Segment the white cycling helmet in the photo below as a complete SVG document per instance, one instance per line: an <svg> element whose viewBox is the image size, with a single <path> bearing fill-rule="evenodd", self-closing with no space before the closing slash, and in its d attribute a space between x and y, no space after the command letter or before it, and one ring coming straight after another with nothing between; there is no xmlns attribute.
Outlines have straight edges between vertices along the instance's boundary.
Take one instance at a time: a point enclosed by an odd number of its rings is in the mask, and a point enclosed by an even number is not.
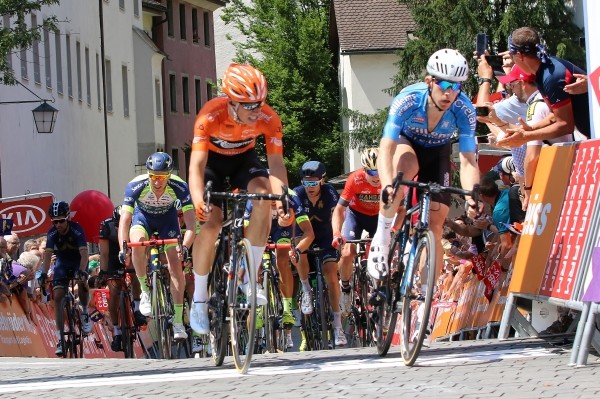
<svg viewBox="0 0 600 399"><path fill-rule="evenodd" d="M467 61L457 50L451 49L442 49L435 52L429 59L427 63L427 73L437 78L454 82L464 82L468 77L469 70Z"/></svg>
<svg viewBox="0 0 600 399"><path fill-rule="evenodd" d="M378 155L378 148L367 148L362 151L361 158L361 162L362 166L368 170L377 170L377 165L376 163Z"/></svg>

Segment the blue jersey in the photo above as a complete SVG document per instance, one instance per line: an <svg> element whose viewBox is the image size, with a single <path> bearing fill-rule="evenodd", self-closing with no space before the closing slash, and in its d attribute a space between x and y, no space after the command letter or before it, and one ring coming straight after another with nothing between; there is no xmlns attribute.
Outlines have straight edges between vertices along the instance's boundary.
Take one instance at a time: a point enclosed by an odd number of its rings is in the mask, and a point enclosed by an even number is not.
<svg viewBox="0 0 600 399"><path fill-rule="evenodd" d="M412 143L424 147L438 147L449 143L454 133L458 131L459 147L459 152L476 152L475 132L476 122L476 116L474 107L468 97L462 91L451 106L442 116L438 124L431 132L428 128L427 107L429 92L427 84L422 82L405 87L394 99L391 105L386 123L383 130L383 137L398 141L401 135L407 137Z"/></svg>
<svg viewBox="0 0 600 399"><path fill-rule="evenodd" d="M135 208L149 216L158 216L167 214L171 209L180 208L184 212L193 208L191 197L188 186L181 178L175 175L171 175L164 192L159 199L152 189L150 180L146 174L135 177L127 186L122 209L126 210L133 214Z"/></svg>
<svg viewBox="0 0 600 399"><path fill-rule="evenodd" d="M546 102L551 109L556 109L571 103L572 105L575 127L589 138L591 133L589 107L589 97L587 92L585 93L573 95L565 92L564 87L568 84L573 83L577 80L572 74L581 74L586 75L585 71L568 61L555 57L549 57L549 62L545 63L541 63L536 75L536 86Z"/></svg>
<svg viewBox="0 0 600 399"><path fill-rule="evenodd" d="M69 227L67 233L64 235L59 234L55 226L51 227L47 234L47 239L46 248L52 250L57 259L57 265L61 265L64 264L73 267L78 267L81 260L80 248L87 248L87 244L84 231L82 227L78 222L68 221Z"/></svg>
<svg viewBox="0 0 600 399"><path fill-rule="evenodd" d="M326 248L331 246L331 240L333 239L332 218L332 214L339 200L339 196L334 187L330 184L323 184L321 187L321 194L319 199L314 205L309 199L304 186L299 186L294 189L312 225L315 236L315 242L321 247Z"/></svg>

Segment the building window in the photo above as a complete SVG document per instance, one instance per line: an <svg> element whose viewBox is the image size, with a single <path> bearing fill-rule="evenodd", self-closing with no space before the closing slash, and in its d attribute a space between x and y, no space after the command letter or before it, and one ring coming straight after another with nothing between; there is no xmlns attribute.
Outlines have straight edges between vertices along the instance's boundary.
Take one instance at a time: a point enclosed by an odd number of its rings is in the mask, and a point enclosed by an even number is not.
<svg viewBox="0 0 600 399"><path fill-rule="evenodd" d="M123 64L122 69L122 74L123 96L124 117L129 117L129 108L128 87L128 75L127 66Z"/></svg>
<svg viewBox="0 0 600 399"><path fill-rule="evenodd" d="M3 15L3 28L10 30L10 16L8 15ZM12 69L12 55L9 51L6 56L6 62L9 69Z"/></svg>
<svg viewBox="0 0 600 399"><path fill-rule="evenodd" d="M213 97L213 86L212 82L208 81L206 83L206 101L208 101L212 99Z"/></svg>
<svg viewBox="0 0 600 399"><path fill-rule="evenodd" d="M32 50L34 74L34 83L41 84L40 60L39 49L39 42L36 38L32 43ZM37 17L34 13L31 16L31 21L32 29L37 26Z"/></svg>
<svg viewBox="0 0 600 399"><path fill-rule="evenodd" d="M91 106L91 77L90 64L89 53L89 49L87 46L85 49L85 57L86 79L86 87L87 91L86 94L86 98L88 106Z"/></svg>
<svg viewBox="0 0 600 399"><path fill-rule="evenodd" d="M156 116L159 118L163 117L162 116L162 112L161 91L161 84L159 79L155 79L155 85L154 83L155 91L155 98Z"/></svg>
<svg viewBox="0 0 600 399"><path fill-rule="evenodd" d="M209 46L211 45L210 24L210 15L207 11L203 13L204 21L204 42L205 46Z"/></svg>
<svg viewBox="0 0 600 399"><path fill-rule="evenodd" d="M187 37L186 32L186 17L185 4L180 4L179 7L179 11L180 31L180 36L181 40L186 40Z"/></svg>
<svg viewBox="0 0 600 399"><path fill-rule="evenodd" d="M168 36L170 37L174 37L173 16L173 4L172 0L167 0L167 18Z"/></svg>
<svg viewBox="0 0 600 399"><path fill-rule="evenodd" d="M56 66L57 74L57 89L58 93L63 94L63 89L62 60L61 41L61 37L60 32L56 32L54 37L55 39Z"/></svg>
<svg viewBox="0 0 600 399"><path fill-rule="evenodd" d="M171 153L172 151L172 157L174 169L174 173L180 176L182 175L179 172L179 149L177 148L172 148Z"/></svg>
<svg viewBox="0 0 600 399"><path fill-rule="evenodd" d="M195 110L196 114L198 113L202 106L201 93L201 79L197 78L196 78L194 82L195 94Z"/></svg>
<svg viewBox="0 0 600 399"><path fill-rule="evenodd" d="M125 0L119 0L119 6L120 10L123 10L124 12L125 8Z"/></svg>
<svg viewBox="0 0 600 399"><path fill-rule="evenodd" d="M20 53L20 59L21 75L22 79L27 80L28 80L27 56L27 53L25 48L21 48Z"/></svg>
<svg viewBox="0 0 600 399"><path fill-rule="evenodd" d="M72 82L72 62L71 55L70 38L70 34L68 34L64 37L66 37L66 50L67 74L67 78L68 96L72 98L73 97Z"/></svg>
<svg viewBox="0 0 600 399"><path fill-rule="evenodd" d="M170 94L170 108L171 112L177 112L177 99L176 82L176 78L175 74L170 74L169 77L169 82L170 88L169 86Z"/></svg>
<svg viewBox="0 0 600 399"><path fill-rule="evenodd" d="M198 43L199 39L198 32L198 13L196 8L192 8L192 27L193 39L193 43Z"/></svg>
<svg viewBox="0 0 600 399"><path fill-rule="evenodd" d="M133 9L134 15L135 17L139 17L139 0L133 0Z"/></svg>
<svg viewBox="0 0 600 399"><path fill-rule="evenodd" d="M76 41L76 69L78 88L78 100L81 101L83 100L82 93L82 81L81 60L81 45L79 41Z"/></svg>
<svg viewBox="0 0 600 399"><path fill-rule="evenodd" d="M187 114L189 114L190 110L189 103L189 79L187 76L183 76L185 77L182 77L182 84L183 104L183 112Z"/></svg>
<svg viewBox="0 0 600 399"><path fill-rule="evenodd" d="M108 112L113 112L112 93L112 82L111 65L111 61L107 59L106 61L105 59L105 75L106 79L105 81L106 99L106 103L107 101L106 107Z"/></svg>
<svg viewBox="0 0 600 399"><path fill-rule="evenodd" d="M44 47L45 67L45 72L46 86L51 89L52 86L51 58L52 60L50 49L50 32L46 29L44 29L43 32Z"/></svg>
<svg viewBox="0 0 600 399"><path fill-rule="evenodd" d="M99 55L100 54L96 53L95 66L96 64L97 86L97 96L98 110L102 110L101 86L101 71L100 66Z"/></svg>

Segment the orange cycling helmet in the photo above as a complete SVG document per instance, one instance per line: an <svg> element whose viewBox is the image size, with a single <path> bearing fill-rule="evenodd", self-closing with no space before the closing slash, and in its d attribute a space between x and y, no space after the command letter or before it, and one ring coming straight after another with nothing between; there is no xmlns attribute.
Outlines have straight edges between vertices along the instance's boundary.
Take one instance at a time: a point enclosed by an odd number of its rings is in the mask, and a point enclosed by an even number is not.
<svg viewBox="0 0 600 399"><path fill-rule="evenodd" d="M225 72L222 82L222 90L231 100L242 103L255 102L262 102L266 99L267 93L267 84L264 75L257 69L250 65L244 64L238 64L232 63Z"/></svg>

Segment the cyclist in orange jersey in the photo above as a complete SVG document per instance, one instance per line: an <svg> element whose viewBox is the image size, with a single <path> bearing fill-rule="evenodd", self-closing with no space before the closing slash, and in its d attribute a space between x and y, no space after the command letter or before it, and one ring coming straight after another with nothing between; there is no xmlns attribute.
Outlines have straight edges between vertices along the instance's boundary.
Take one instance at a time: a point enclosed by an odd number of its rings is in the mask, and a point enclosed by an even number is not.
<svg viewBox="0 0 600 399"><path fill-rule="evenodd" d="M189 324L199 334L209 333L207 281L213 259L214 245L220 231L223 217L218 203L205 204L204 191L206 182L213 181L213 191L226 191L234 188L245 189L249 192L282 194L282 184L287 185L287 173L283 159L282 126L278 115L265 101L267 94L267 83L262 73L252 66L243 64L230 64L223 77L222 89L226 96L212 99L203 106L195 120L189 175L189 186L198 219L204 223L193 245L193 260L195 286ZM254 205L246 237L252 245L252 254L257 271L262 258L270 226L271 214L270 201L256 201ZM260 162L254 147L256 137L264 134L269 172ZM259 285L256 294L258 305L265 304L267 300ZM278 203L279 212L283 217L282 205ZM228 180L231 187L226 186Z"/></svg>

